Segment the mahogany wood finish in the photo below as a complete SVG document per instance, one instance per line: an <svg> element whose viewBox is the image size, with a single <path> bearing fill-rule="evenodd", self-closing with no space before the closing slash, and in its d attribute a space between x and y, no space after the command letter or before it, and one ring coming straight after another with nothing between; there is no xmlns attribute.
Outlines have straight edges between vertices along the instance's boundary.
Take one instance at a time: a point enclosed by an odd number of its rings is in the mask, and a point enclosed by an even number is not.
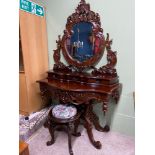
<svg viewBox="0 0 155 155"><path fill-rule="evenodd" d="M65 69L66 71L70 71L70 67L65 66L61 61L60 63L60 51L62 50L64 56L68 63L75 68L76 68L80 71L82 71L85 69L91 68L94 65L101 59L104 51L105 45L105 40L103 34L103 30L101 27L100 19L99 14L94 12L90 10L90 5L85 2L86 1L81 1L76 10L72 15L68 17L66 26L66 30L64 30L64 34L62 38L62 40L60 36L57 37L59 38L57 42L56 40L57 46L57 50L54 50L54 58L56 65L55 63L54 69L60 69L60 71ZM82 22L88 22L92 24L93 26L93 36L97 37L99 38L101 43L99 48L99 53L96 54L91 58L87 60L82 63L74 59L70 56L68 51L66 45L67 40L71 38L72 32L73 34L72 29L75 24L79 23Z"/></svg>
<svg viewBox="0 0 155 155"><path fill-rule="evenodd" d="M47 146L49 146L53 144L54 144L55 140L54 134L55 130L65 130L68 134L68 143L69 151L70 155L73 155L73 153L71 141L71 134L77 137L81 136L81 135L78 131L77 133L79 122L80 124L80 120L81 112L78 110L77 114L73 117L68 119L59 119L54 117L52 113L52 109L51 109L48 115L46 122L45 121L44 127L48 128L51 136L51 140L47 142ZM72 127L74 123L74 132L72 132Z"/></svg>
<svg viewBox="0 0 155 155"><path fill-rule="evenodd" d="M111 46L112 42L109 38L109 34L108 33L106 39L104 39L103 32L100 21L99 15L90 10L90 5L86 4L85 0L81 0L81 1L76 10L72 15L68 17L66 26L66 30L64 31L64 35L62 38L59 36L57 42L57 48L58 49L54 50L54 55L53 55L55 62L53 70L47 71L48 75L46 79L40 80L37 82L39 83L42 97L44 100L56 98L65 103L69 102L83 107L81 110L82 114L81 119L85 120L84 121L84 127L86 128L90 141L97 149L101 149L101 143L95 140L93 136L92 129L93 124L97 130L102 132L106 132L110 130L110 128L107 123L104 128L99 124L99 120L97 115L93 111L93 101L95 100L102 103L102 109L105 115L108 109L108 105L111 99L114 99L115 102L118 103L121 93L122 89L122 85L119 81L119 78L116 71L115 66L117 62L117 58L116 53L112 51ZM72 33L72 29L73 25L82 21L93 23L93 33L98 36L102 43L100 47L100 53L96 54L91 58L83 62L79 62L79 61L72 58L66 48L66 40L70 37ZM95 68L95 64L100 60L104 52L105 48L107 51L107 64L99 68L100 69ZM64 64L60 61L60 52L62 51L65 58L69 65L68 66ZM92 71L88 73L86 69L92 69Z"/></svg>
<svg viewBox="0 0 155 155"><path fill-rule="evenodd" d="M103 34L103 29L101 28L101 24L99 14L94 12L90 10L90 5L85 2L86 1L81 1L77 8L76 7L75 13L68 17L66 26L66 30L64 30L64 34L61 41L61 46L63 53L63 54L65 58L69 64L75 67L79 70L81 71L87 68L89 68L97 63L102 57L104 51L105 45L105 40ZM67 44L67 39L70 39L73 32L72 29L75 24L79 23L81 22L88 22L92 24L92 26L93 24L92 33L94 37L98 37L100 40L99 53L96 54L91 58L87 60L82 63L74 59L70 56L69 51L68 51L66 46Z"/></svg>

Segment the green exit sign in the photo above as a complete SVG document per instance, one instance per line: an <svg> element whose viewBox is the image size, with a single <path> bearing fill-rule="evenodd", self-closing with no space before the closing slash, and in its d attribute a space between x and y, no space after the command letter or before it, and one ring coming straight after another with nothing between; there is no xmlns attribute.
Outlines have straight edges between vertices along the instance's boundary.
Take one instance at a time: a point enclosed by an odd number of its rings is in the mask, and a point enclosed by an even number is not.
<svg viewBox="0 0 155 155"><path fill-rule="evenodd" d="M44 14L44 8L41 6L31 1L25 0L20 0L20 9L24 11L28 12L32 14L34 14L38 16L42 16L43 18Z"/></svg>

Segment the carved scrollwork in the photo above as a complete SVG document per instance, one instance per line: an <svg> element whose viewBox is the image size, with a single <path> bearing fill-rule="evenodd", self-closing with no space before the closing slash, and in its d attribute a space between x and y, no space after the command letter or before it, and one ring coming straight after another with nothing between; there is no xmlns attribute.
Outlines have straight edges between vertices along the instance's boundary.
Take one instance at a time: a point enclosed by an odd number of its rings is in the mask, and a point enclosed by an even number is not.
<svg viewBox="0 0 155 155"><path fill-rule="evenodd" d="M58 39L59 40L56 40L57 45L57 49L55 51L54 49L54 53L53 57L56 64L60 62L60 57L61 43L61 36L59 34Z"/></svg>
<svg viewBox="0 0 155 155"><path fill-rule="evenodd" d="M64 32L64 37L66 38L71 37L69 36L73 33L72 30L73 25L78 23L81 22L91 22L93 25L93 34L94 34L100 38L102 38L102 40L104 40L103 33L103 29L101 27L100 17L99 14L94 12L90 10L90 4L87 4L85 1L81 0L81 1L73 14L67 18L66 30Z"/></svg>
<svg viewBox="0 0 155 155"><path fill-rule="evenodd" d="M65 64L60 61L61 56L60 53L62 49L62 40L60 34L58 37L58 40L56 40L57 45L57 49L55 50L54 51L54 55L53 56L55 63L53 69L54 71L63 72L72 72L71 68L65 65Z"/></svg>
<svg viewBox="0 0 155 155"><path fill-rule="evenodd" d="M50 102L51 96L49 92L46 88L41 88L41 92L40 93L42 101L42 106L44 107L48 105L46 104L50 104Z"/></svg>
<svg viewBox="0 0 155 155"><path fill-rule="evenodd" d="M60 90L56 90L54 91L54 95L57 99L58 98L62 101L67 103L68 102L76 103L80 104L85 103L89 103L90 100L95 99L100 102L104 99L104 95L103 94L99 94L91 92L80 92L66 91Z"/></svg>
<svg viewBox="0 0 155 155"><path fill-rule="evenodd" d="M64 31L64 34L62 38L62 51L65 58L68 63L69 64L73 66L74 66L75 70L79 71L77 72L82 72L86 70L91 68L91 66L95 65L101 59L105 49L105 39L103 34L103 30L101 27L100 17L99 14L94 12L90 10L90 5L83 0L81 0L79 4L74 13L70 15L67 19L66 28ZM92 33L90 38L93 40L94 39L98 40L99 44L98 51L98 53L95 53L94 56L82 62L79 61L74 59L69 53L70 53L67 48L66 45L68 41L71 37L73 33L73 26L81 22L88 22L92 24Z"/></svg>
<svg viewBox="0 0 155 155"><path fill-rule="evenodd" d="M55 63L59 63L60 61L60 51L61 50L57 49L52 51L54 51L53 59L54 58Z"/></svg>
<svg viewBox="0 0 155 155"><path fill-rule="evenodd" d="M57 97L62 101L67 103L68 102L76 102L78 99L78 103L80 100L83 104L85 95L79 92L79 93L72 92L66 91L58 90L56 91L55 92L55 96Z"/></svg>
<svg viewBox="0 0 155 155"><path fill-rule="evenodd" d="M108 60L107 66L110 68L114 68L117 62L117 55L116 57L117 52L116 51L114 52L111 50L112 40L109 40L109 34L107 33L106 43L107 57L107 62Z"/></svg>
<svg viewBox="0 0 155 155"><path fill-rule="evenodd" d="M107 34L107 36L106 40L104 39L103 30L101 27L100 17L99 14L94 12L90 10L90 5L83 0L81 0L78 6L73 14L67 18L66 29L64 30L64 34L62 38L58 35L58 40L56 41L57 45L57 49L55 50L54 51L54 58L55 64L53 69L56 71L62 72L63 70L69 72L71 72L71 70L75 70L79 72L82 72L88 69L97 64L97 62L101 59L104 52L105 47L107 51L107 63L106 65L92 71L92 75L97 76L101 76L101 77L105 76L112 77L117 77L117 72L115 68L116 62L117 64L117 59L116 52L112 51L111 48L112 40L109 39L109 34ZM82 63L76 60L71 57L68 50L66 46L68 39L70 39L73 33L73 26L80 22L88 22L92 23L92 36L90 37L100 40L99 52L97 53L92 57L83 62ZM60 54L61 50L66 60L70 66L74 66L72 68L60 62Z"/></svg>
<svg viewBox="0 0 155 155"><path fill-rule="evenodd" d="M66 73L72 72L72 68L71 70L70 66L67 66L62 63L62 62L58 62L60 63L54 64L53 70L59 72L68 72Z"/></svg>
<svg viewBox="0 0 155 155"><path fill-rule="evenodd" d="M107 63L106 65L101 67L98 69L94 69L92 72L93 75L98 76L108 76L117 77L117 73L115 68L114 68L117 62L117 59L116 52L113 52L111 49L112 40L109 40L109 34L107 34L106 42L107 58Z"/></svg>
<svg viewBox="0 0 155 155"><path fill-rule="evenodd" d="M94 96L97 94L86 92L73 92L71 93L72 99L73 102L82 103L89 103L89 101L97 97Z"/></svg>
<svg viewBox="0 0 155 155"><path fill-rule="evenodd" d="M54 92L54 96L57 98L58 98L65 103L72 101L71 100L71 96L69 92L67 91L57 90Z"/></svg>
<svg viewBox="0 0 155 155"><path fill-rule="evenodd" d="M100 17L99 14L94 12L90 10L90 4L87 4L85 1L81 0L81 1L75 11L75 13L74 13L70 16L68 17L66 27L68 27L69 30L71 30L70 27L71 29L71 25L79 22L94 22L99 25L101 25L100 21Z"/></svg>

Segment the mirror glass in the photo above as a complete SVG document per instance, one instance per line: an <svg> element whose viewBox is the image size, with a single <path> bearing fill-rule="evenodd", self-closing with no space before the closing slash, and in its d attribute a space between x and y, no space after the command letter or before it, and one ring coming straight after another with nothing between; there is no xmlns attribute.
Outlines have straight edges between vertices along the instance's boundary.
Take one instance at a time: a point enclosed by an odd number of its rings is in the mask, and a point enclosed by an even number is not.
<svg viewBox="0 0 155 155"><path fill-rule="evenodd" d="M77 60L81 62L83 62L91 58L92 57L98 52L99 48L99 39L95 38L93 35L92 30L93 26L92 23L86 22L81 22L76 24L75 24L72 29L73 33L70 39L67 40L67 49L69 53L72 58Z"/></svg>

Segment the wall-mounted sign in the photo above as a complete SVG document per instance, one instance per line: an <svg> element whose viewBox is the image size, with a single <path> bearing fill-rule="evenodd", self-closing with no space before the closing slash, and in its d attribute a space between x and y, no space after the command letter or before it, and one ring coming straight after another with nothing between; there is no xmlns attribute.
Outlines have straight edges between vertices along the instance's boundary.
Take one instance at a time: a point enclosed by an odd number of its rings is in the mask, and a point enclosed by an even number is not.
<svg viewBox="0 0 155 155"><path fill-rule="evenodd" d="M43 18L44 14L44 8L41 6L31 1L25 0L20 0L20 9L30 13L33 14L40 16L42 16Z"/></svg>

